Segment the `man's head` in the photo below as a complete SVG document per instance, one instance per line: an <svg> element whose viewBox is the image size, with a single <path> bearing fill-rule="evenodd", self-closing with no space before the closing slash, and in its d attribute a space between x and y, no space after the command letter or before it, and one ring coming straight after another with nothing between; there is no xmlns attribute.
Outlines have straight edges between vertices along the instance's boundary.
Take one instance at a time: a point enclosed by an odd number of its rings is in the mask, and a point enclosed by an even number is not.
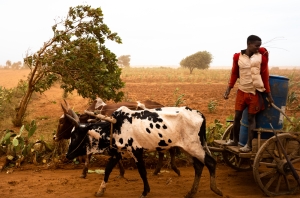
<svg viewBox="0 0 300 198"><path fill-rule="evenodd" d="M250 35L247 39L247 50L252 53L256 53L258 52L262 42L261 43L261 38L255 35Z"/></svg>

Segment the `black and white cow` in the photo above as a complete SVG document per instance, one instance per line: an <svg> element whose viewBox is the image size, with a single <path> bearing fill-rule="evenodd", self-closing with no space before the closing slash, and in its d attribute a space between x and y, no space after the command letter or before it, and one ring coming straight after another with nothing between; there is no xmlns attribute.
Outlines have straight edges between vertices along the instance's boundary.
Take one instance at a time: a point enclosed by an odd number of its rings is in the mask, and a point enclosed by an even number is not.
<svg viewBox="0 0 300 198"><path fill-rule="evenodd" d="M204 151L206 123L205 118L199 111L191 109L187 107L167 107L149 110L133 111L124 106L116 110L112 115L114 124L107 122L102 122L97 125L93 124L85 124L81 126L79 123L71 135L71 141L67 155L67 159L72 159L79 155L85 154L78 152L88 148L89 152L93 152L94 145L98 145L97 149L101 150L108 149L111 156L105 170L104 180L95 196L103 196L109 176L113 168L122 157L122 152L126 151L134 158L139 172L144 184L144 188L141 197L145 197L150 191L150 187L147 178L147 174L143 158L143 151L163 151L175 146L180 147L185 151L192 156L195 173L195 177L193 185L186 197L192 197L196 194L204 165L207 166L210 173L210 186L212 191L221 196L222 192L217 188L215 180L216 160ZM112 134L110 134L111 126L113 126Z"/></svg>

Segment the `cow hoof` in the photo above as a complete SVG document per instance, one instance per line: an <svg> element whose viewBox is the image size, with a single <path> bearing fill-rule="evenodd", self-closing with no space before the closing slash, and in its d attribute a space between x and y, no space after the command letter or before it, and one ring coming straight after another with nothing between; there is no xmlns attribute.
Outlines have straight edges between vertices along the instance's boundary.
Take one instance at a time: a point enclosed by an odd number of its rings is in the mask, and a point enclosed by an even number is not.
<svg viewBox="0 0 300 198"><path fill-rule="evenodd" d="M144 198L148 195L143 196L145 195L141 195L140 198Z"/></svg>
<svg viewBox="0 0 300 198"><path fill-rule="evenodd" d="M173 168L174 172L179 176L181 176L180 172L177 168Z"/></svg>
<svg viewBox="0 0 300 198"><path fill-rule="evenodd" d="M153 176L156 176L161 172L156 170L153 172Z"/></svg>
<svg viewBox="0 0 300 198"><path fill-rule="evenodd" d="M183 197L185 198L193 198L195 194L195 193L190 192Z"/></svg>
<svg viewBox="0 0 300 198"><path fill-rule="evenodd" d="M102 190L99 192L99 191L95 193L95 197L102 197L104 194L105 190L104 189Z"/></svg>
<svg viewBox="0 0 300 198"><path fill-rule="evenodd" d="M218 195L220 196L224 196L223 195L222 191L217 188L213 189L214 188L210 189Z"/></svg>
<svg viewBox="0 0 300 198"><path fill-rule="evenodd" d="M124 175L119 175L115 177L119 179L121 178L124 178Z"/></svg>
<svg viewBox="0 0 300 198"><path fill-rule="evenodd" d="M82 175L79 177L85 179L86 177L86 175Z"/></svg>

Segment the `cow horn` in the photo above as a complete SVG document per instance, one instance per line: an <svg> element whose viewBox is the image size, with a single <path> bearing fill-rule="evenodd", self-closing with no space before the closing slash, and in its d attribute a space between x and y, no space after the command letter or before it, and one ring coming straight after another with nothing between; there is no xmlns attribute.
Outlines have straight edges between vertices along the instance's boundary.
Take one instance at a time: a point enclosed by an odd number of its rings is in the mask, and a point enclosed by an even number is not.
<svg viewBox="0 0 300 198"><path fill-rule="evenodd" d="M62 103L61 106L64 112L64 114L68 114L68 111L63 105Z"/></svg>
<svg viewBox="0 0 300 198"><path fill-rule="evenodd" d="M85 113L91 116L97 117L98 118L102 120L108 121L114 124L116 123L116 119L112 117L110 117L100 114L96 114L93 112L85 110Z"/></svg>
<svg viewBox="0 0 300 198"><path fill-rule="evenodd" d="M66 105L67 109L70 109L68 102L64 99L64 101Z"/></svg>
<svg viewBox="0 0 300 198"><path fill-rule="evenodd" d="M67 114L65 114L66 118L68 118L71 122L72 120L72 123L76 126L74 127L79 127L79 122L77 122L74 118Z"/></svg>
<svg viewBox="0 0 300 198"><path fill-rule="evenodd" d="M75 112L71 109L70 110L72 114L73 119L74 118L76 122L79 122L79 118Z"/></svg>

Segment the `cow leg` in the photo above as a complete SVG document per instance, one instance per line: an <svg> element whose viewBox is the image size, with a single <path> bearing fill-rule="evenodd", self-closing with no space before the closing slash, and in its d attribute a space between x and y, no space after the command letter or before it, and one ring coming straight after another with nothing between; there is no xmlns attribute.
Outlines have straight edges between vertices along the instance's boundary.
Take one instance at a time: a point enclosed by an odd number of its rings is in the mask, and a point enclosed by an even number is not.
<svg viewBox="0 0 300 198"><path fill-rule="evenodd" d="M120 174L118 177L120 178L124 178L125 170L123 164L121 160L119 160L118 163Z"/></svg>
<svg viewBox="0 0 300 198"><path fill-rule="evenodd" d="M193 157L193 164L195 172L194 182L193 183L192 188L185 197L186 198L191 198L196 194L199 184L201 175L203 170L204 164L195 157Z"/></svg>
<svg viewBox="0 0 300 198"><path fill-rule="evenodd" d="M179 177L180 175L180 171L177 167L175 163L175 157L176 147L173 147L169 149L170 156L171 158L171 163L170 161L171 165L171 168L176 172Z"/></svg>
<svg viewBox="0 0 300 198"><path fill-rule="evenodd" d="M209 171L210 175L210 186L211 190L217 194L218 195L222 196L224 194L221 192L222 191L218 189L216 185L215 177L216 167L217 162L216 161L213 157L206 153L205 152L205 157L204 162Z"/></svg>
<svg viewBox="0 0 300 198"><path fill-rule="evenodd" d="M144 185L144 190L140 198L144 198L150 191L150 187L147 178L147 173L145 165L143 158L143 149L137 149L137 150L133 152L134 157L135 155L136 160L136 164L140 175L143 181Z"/></svg>
<svg viewBox="0 0 300 198"><path fill-rule="evenodd" d="M116 153L115 153L110 157L105 169L105 172L104 179L101 184L98 191L95 194L96 197L100 197L103 196L104 193L106 189L106 185L108 181L110 173L111 173L113 169L121 158L121 154L116 152L115 150Z"/></svg>
<svg viewBox="0 0 300 198"><path fill-rule="evenodd" d="M159 156L158 162L155 170L153 173L153 175L158 175L158 174L160 171L163 164L163 161L164 153L160 152L158 152Z"/></svg>
<svg viewBox="0 0 300 198"><path fill-rule="evenodd" d="M82 176L81 174L80 178L86 178L87 174L90 161L92 154L88 154L85 158L85 162L84 167L82 171Z"/></svg>

